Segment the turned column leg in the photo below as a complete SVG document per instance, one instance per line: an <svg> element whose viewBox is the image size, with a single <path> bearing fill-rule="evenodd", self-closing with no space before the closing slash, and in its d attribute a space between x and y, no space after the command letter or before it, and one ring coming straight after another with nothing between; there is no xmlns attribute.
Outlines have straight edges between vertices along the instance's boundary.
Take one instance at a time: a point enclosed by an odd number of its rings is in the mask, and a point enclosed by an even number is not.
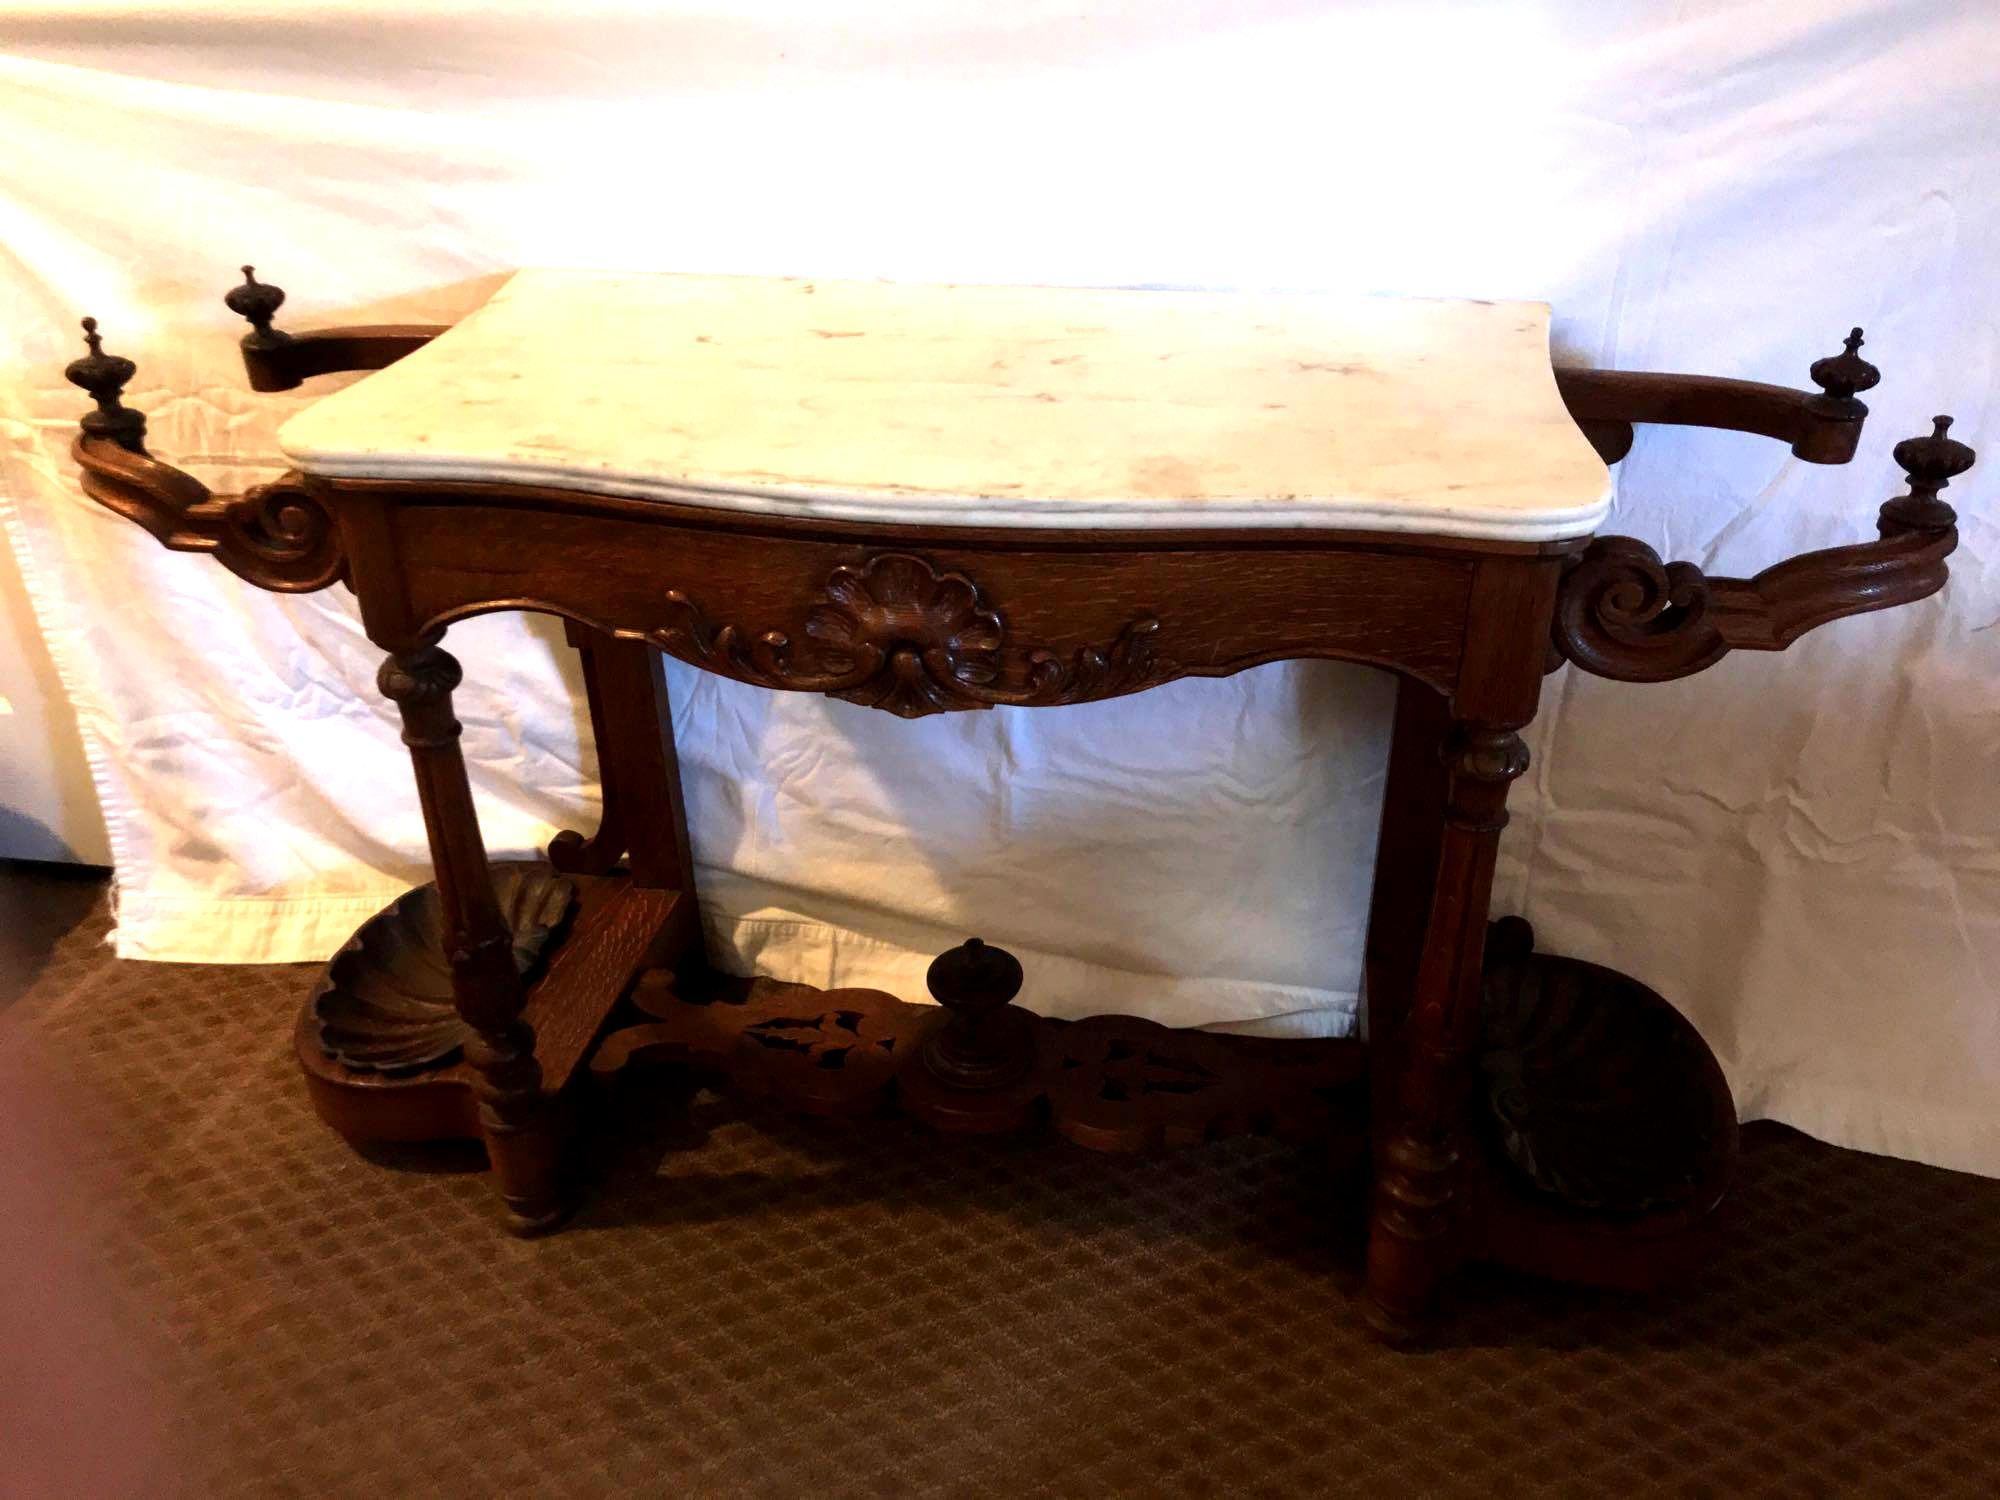
<svg viewBox="0 0 2000 1500"><path fill-rule="evenodd" d="M1465 1170L1471 1093L1470 1058L1478 1036L1481 968L1495 859L1509 787L1528 767L1528 754L1518 732L1533 716L1558 565L1557 561L1482 562L1475 577L1460 686L1446 714L1413 708L1399 717L1399 734L1438 733L1433 745L1443 767L1442 832L1422 852L1436 857L1406 1014L1370 1065L1394 1070L1377 1087L1374 1117L1376 1184L1371 1213L1364 1311L1379 1331L1405 1337L1420 1329L1441 1278L1463 1258Z"/></svg>
<svg viewBox="0 0 2000 1500"><path fill-rule="evenodd" d="M546 1228L561 1216L553 1119L544 1097L533 1029L521 1018L527 991L514 959L511 933L496 899L459 742L461 730L450 697L463 678L459 662L434 642L388 657L377 676L381 692L398 706L403 722L403 740L410 750L440 896L456 1008L475 1033L464 1050L474 1070L479 1119L497 1182L518 1231Z"/></svg>

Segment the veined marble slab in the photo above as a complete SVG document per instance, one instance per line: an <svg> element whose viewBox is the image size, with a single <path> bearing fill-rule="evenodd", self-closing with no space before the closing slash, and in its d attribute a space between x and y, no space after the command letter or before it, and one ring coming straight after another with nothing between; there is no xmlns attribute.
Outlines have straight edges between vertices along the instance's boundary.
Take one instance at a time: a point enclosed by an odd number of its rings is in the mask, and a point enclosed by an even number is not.
<svg viewBox="0 0 2000 1500"><path fill-rule="evenodd" d="M1327 527L1536 541L1593 532L1609 507L1610 476L1560 402L1549 360L1545 303L911 284L660 274L521 271L478 311L416 353L309 408L284 426L279 443L298 468L330 476L523 482L748 511L897 523L1023 527Z"/></svg>

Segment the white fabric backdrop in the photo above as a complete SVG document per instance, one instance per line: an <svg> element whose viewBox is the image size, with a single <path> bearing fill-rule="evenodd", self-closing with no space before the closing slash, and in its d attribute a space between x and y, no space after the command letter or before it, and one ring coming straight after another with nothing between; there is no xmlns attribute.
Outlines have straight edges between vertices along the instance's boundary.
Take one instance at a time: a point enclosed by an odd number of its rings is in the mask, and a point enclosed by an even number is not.
<svg viewBox="0 0 2000 1500"><path fill-rule="evenodd" d="M150 415L155 449L223 488L273 473L275 426L304 399L245 392L220 296L245 258L292 292L289 323L452 319L510 268L527 264L1087 283L1309 287L1550 299L1566 357L1615 367L1687 369L1795 383L1858 320L1885 374L1860 458L1846 469L1812 468L1759 438L1649 431L1624 465L1612 526L1716 571L1747 572L1797 550L1865 537L1894 476L1887 449L1949 408L1968 442L1994 441L2000 199L2000 16L1960 3L1304 3L819 5L235 5L0 7L0 309L6 522L85 732L118 859L119 951L135 958L248 960L321 956L421 866L413 793L348 595L266 596L83 502L65 452L82 399L59 381L86 310L141 370L129 398ZM1991 472L1956 486L1965 539L1945 598L1820 631L1783 658L1740 656L1696 680L1653 688L1553 677L1504 850L1496 906L1528 914L1550 948L1620 965L1681 1003L1719 1052L1746 1116L1777 1116L1831 1140L2000 1175L2000 685ZM670 667L705 898L719 949L743 966L919 993L925 958L971 929L1022 952L1038 1007L1342 1029L1351 1019L1386 724L1387 681L1355 668L1284 665L1099 706L902 721L819 699L761 693ZM491 847L523 852L593 813L568 664L549 623L490 617L452 632L471 677L460 707Z"/></svg>

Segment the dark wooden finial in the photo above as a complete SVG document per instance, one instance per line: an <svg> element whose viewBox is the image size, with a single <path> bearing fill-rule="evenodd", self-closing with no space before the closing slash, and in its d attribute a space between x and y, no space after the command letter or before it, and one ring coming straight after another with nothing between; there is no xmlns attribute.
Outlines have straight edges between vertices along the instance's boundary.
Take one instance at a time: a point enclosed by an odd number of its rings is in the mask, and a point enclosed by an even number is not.
<svg viewBox="0 0 2000 1500"><path fill-rule="evenodd" d="M81 417L80 426L86 435L109 438L133 452L143 453L146 423L143 414L122 406L122 391L136 373L136 365L130 359L105 353L95 317L81 319L89 354L71 361L64 372L67 379L94 397L97 408Z"/></svg>
<svg viewBox="0 0 2000 1500"><path fill-rule="evenodd" d="M244 336L243 345L252 348L263 348L287 342L291 336L272 328L272 319L286 297L284 290L276 285L257 281L252 266L246 265L242 267L244 283L231 289L223 298L227 306L252 324L252 332Z"/></svg>
<svg viewBox="0 0 2000 1500"><path fill-rule="evenodd" d="M1810 368L1810 378L1823 390L1826 401L1859 405L1854 399L1858 393L1874 387L1880 380L1880 369L1861 357L1858 351L1864 342L1862 329L1857 325L1843 342L1843 353L1816 361Z"/></svg>
<svg viewBox="0 0 2000 1500"><path fill-rule="evenodd" d="M973 938L936 958L927 971L927 986L948 1015L926 1037L921 1056L926 1068L941 1082L958 1089L990 1090L1008 1087L1026 1075L1034 1059L1034 1035L1029 1014L1009 1006L1023 983L1023 968L1012 954Z"/></svg>
<svg viewBox="0 0 2000 1500"><path fill-rule="evenodd" d="M1932 434L1903 440L1892 451L1896 462L1904 469L1910 486L1909 493L1884 503L1879 522L1884 535L1893 530L1943 531L1954 526L1957 518L1953 508L1939 498L1939 491L1973 466L1977 455L1971 447L1947 436L1953 419L1948 415L1937 415Z"/></svg>

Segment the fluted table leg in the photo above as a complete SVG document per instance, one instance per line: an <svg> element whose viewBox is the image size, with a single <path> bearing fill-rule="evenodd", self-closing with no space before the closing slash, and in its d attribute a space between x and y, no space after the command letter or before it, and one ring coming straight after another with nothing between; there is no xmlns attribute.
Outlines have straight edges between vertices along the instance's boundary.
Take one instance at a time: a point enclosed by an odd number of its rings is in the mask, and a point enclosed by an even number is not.
<svg viewBox="0 0 2000 1500"><path fill-rule="evenodd" d="M476 1033L465 1052L477 1075L478 1115L496 1179L517 1231L529 1232L551 1226L562 1214L553 1119L544 1094L532 1027L521 1018L527 991L514 959L511 934L496 899L459 742L461 732L450 697L463 678L458 661L434 642L387 658L378 674L378 686L402 713L404 742L410 750L446 926L445 937L457 1010Z"/></svg>

